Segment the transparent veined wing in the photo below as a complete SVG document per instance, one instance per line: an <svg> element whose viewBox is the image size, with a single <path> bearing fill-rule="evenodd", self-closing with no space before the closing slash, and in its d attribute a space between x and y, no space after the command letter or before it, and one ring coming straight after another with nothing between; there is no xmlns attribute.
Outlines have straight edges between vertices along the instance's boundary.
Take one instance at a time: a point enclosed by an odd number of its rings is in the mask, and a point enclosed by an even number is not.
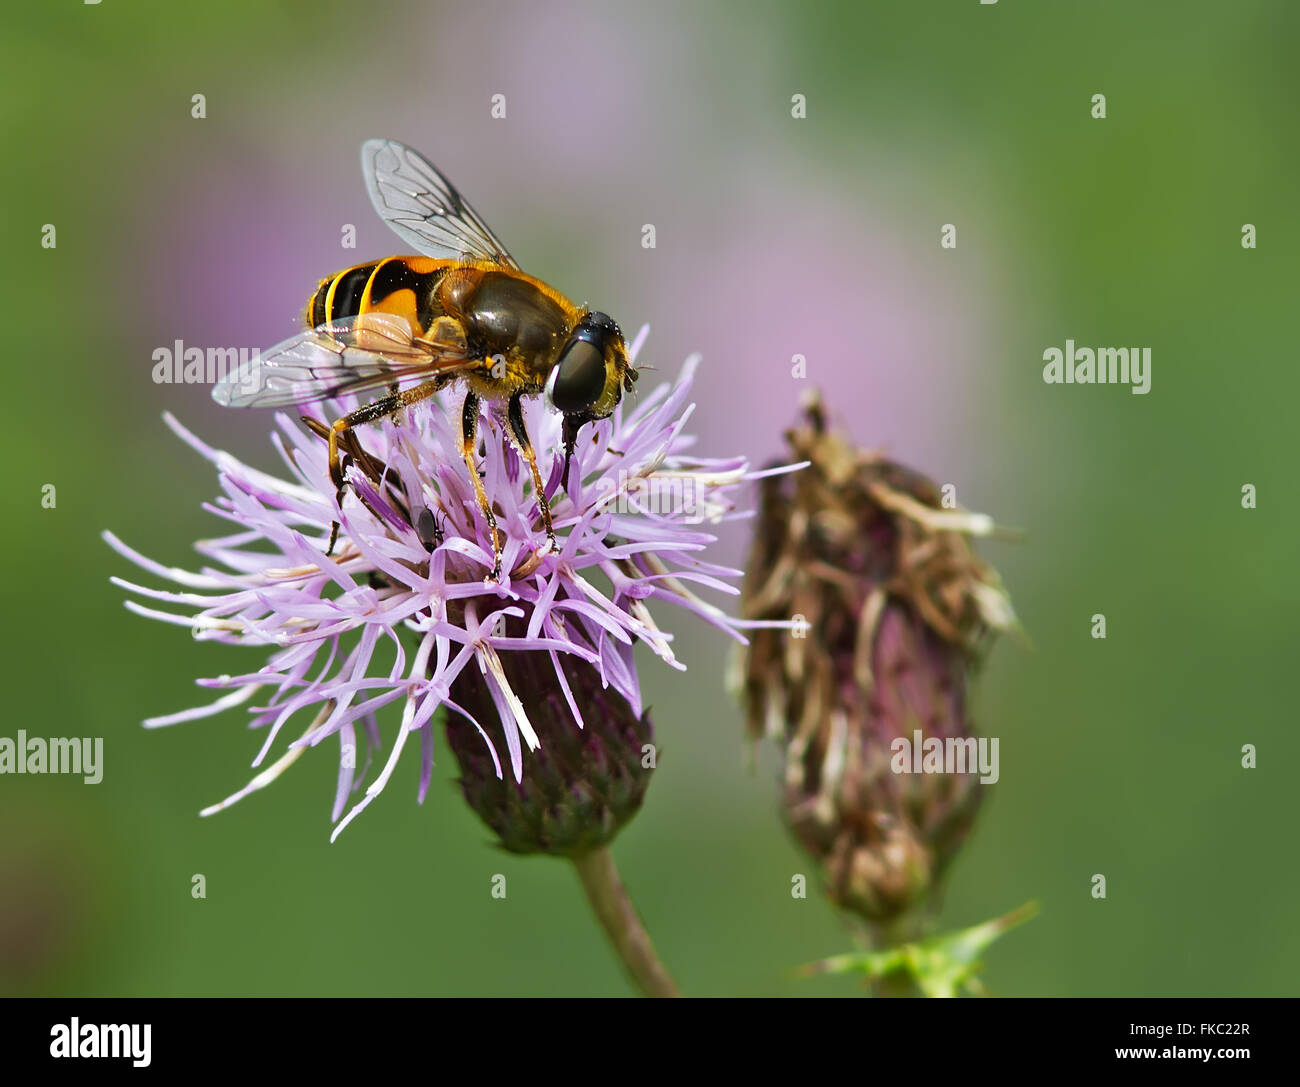
<svg viewBox="0 0 1300 1087"><path fill-rule="evenodd" d="M387 313L366 313L308 330L242 363L213 386L212 395L219 404L232 407L286 407L395 384L409 384L472 367L463 341L449 336L441 339L414 338L407 319Z"/></svg>
<svg viewBox="0 0 1300 1087"><path fill-rule="evenodd" d="M502 243L450 182L431 164L415 151L396 141L373 138L363 143L361 154L366 187L375 210L402 239L420 252L435 258L459 260L475 259L486 260L514 269L520 268Z"/></svg>

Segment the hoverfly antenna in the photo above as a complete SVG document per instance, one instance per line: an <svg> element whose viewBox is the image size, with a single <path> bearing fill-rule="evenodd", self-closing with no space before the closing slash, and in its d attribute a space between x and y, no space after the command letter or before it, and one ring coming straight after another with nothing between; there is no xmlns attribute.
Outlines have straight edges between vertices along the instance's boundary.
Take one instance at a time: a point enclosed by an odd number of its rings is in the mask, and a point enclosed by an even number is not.
<svg viewBox="0 0 1300 1087"><path fill-rule="evenodd" d="M655 369L649 365L638 366L629 364L623 382L623 391L632 394L634 398L638 398L637 382L641 371Z"/></svg>

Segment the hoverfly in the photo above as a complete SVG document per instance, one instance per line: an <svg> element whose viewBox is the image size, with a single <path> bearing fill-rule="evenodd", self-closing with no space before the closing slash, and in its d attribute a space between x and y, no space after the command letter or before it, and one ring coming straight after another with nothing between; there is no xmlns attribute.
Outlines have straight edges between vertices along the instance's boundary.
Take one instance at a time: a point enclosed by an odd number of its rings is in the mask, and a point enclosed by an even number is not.
<svg viewBox="0 0 1300 1087"><path fill-rule="evenodd" d="M524 273L492 231L441 172L415 152L397 141L374 139L361 145L362 167L368 193L378 215L421 256L397 256L350 267L320 282L306 309L307 330L248 361L213 387L214 400L231 407L287 407L369 390L386 390L386 394L334 422L328 431L329 472L341 502L346 482L338 448L354 427L387 417L462 378L468 387L461 416L461 450L493 542L494 562L490 581L501 577L502 547L496 521L474 461L480 401L507 402L506 416L512 440L529 468L551 551L556 549L551 514L535 452L525 428L521 399L544 394L549 406L563 414L564 485L567 491L570 461L581 425L609 416L636 379L620 327L607 314L579 306L542 281ZM339 528L335 524L327 554L333 550Z"/></svg>

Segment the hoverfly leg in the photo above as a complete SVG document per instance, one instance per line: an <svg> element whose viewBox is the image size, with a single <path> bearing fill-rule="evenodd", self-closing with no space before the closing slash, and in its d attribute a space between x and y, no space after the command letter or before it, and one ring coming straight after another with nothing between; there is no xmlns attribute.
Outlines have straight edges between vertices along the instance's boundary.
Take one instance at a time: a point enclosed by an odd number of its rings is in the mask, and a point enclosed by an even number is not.
<svg viewBox="0 0 1300 1087"><path fill-rule="evenodd" d="M548 540L548 551L552 553L559 551L553 529L552 516L543 481L538 467L536 455L527 432L522 410L522 394L516 393L509 401L508 416L515 442L521 455L529 466L535 491Z"/></svg>
<svg viewBox="0 0 1300 1087"><path fill-rule="evenodd" d="M492 572L485 580L491 582L499 582L502 563L502 549L496 519L492 510L474 460L479 408L479 397L472 391L467 394L462 415L462 455L468 469L480 508L489 527L492 539L494 560Z"/></svg>
<svg viewBox="0 0 1300 1087"><path fill-rule="evenodd" d="M325 554L327 558L332 555L337 542L341 526L339 521L331 521L331 529L329 541ZM340 477L346 479L347 469L356 461L350 452L346 452L340 462ZM345 482L337 485L336 496L336 503L341 507L345 495L347 483Z"/></svg>
<svg viewBox="0 0 1300 1087"><path fill-rule="evenodd" d="M300 420L313 434L329 443L331 435L331 430L321 422L309 416L300 416ZM331 521L330 535L328 545L325 553L326 557L331 556L336 545L341 525L336 521ZM341 504L343 496L341 487L337 494L337 501Z"/></svg>
<svg viewBox="0 0 1300 1087"><path fill-rule="evenodd" d="M341 507L347 484L344 468L339 452L340 441L350 441L352 429L357 426L378 420L393 414L403 408L434 395L446 381L442 379L435 379L410 389L391 394L362 407L334 422L328 431L328 461L330 478L337 488L337 500ZM340 526L335 521L332 525L329 547L325 553L328 558L336 544ZM307 423L313 431L319 433L311 423Z"/></svg>

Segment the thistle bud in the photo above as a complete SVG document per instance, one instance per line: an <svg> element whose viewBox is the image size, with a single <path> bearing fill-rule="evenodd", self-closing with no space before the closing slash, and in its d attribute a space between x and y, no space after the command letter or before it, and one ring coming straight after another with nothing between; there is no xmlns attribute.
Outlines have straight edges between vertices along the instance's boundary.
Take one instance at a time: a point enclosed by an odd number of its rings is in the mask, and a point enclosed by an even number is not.
<svg viewBox="0 0 1300 1087"><path fill-rule="evenodd" d="M611 687L602 687L596 667L570 654L552 654L528 649L503 655L502 666L510 688L518 694L541 745L527 757L521 781L508 772L499 777L493 758L474 725L456 713L448 716L446 732L461 771L459 782L466 801L510 852L572 855L607 845L640 808L655 764L646 747L652 743L652 726L648 713L638 716L625 698ZM451 698L480 721L493 720L497 710L485 678L468 668L452 683ZM576 721L555 668L561 667L583 723Z"/></svg>
<svg viewBox="0 0 1300 1087"><path fill-rule="evenodd" d="M1014 616L996 573L973 553L967 536L991 531L989 519L943 506L940 489L925 477L828 431L820 402L811 402L802 425L786 433L795 458L810 464L797 473L767 477L742 600L747 619L792 621L792 629L759 628L742 658L741 688L754 738L766 733L783 745L784 813L799 842L820 864L830 898L875 924L888 927L916 915L934 900L944 870L970 827L982 796L978 775L967 773L896 773L891 765L896 739L974 737L966 702L967 677L987 648L993 632L1014 625Z"/></svg>

